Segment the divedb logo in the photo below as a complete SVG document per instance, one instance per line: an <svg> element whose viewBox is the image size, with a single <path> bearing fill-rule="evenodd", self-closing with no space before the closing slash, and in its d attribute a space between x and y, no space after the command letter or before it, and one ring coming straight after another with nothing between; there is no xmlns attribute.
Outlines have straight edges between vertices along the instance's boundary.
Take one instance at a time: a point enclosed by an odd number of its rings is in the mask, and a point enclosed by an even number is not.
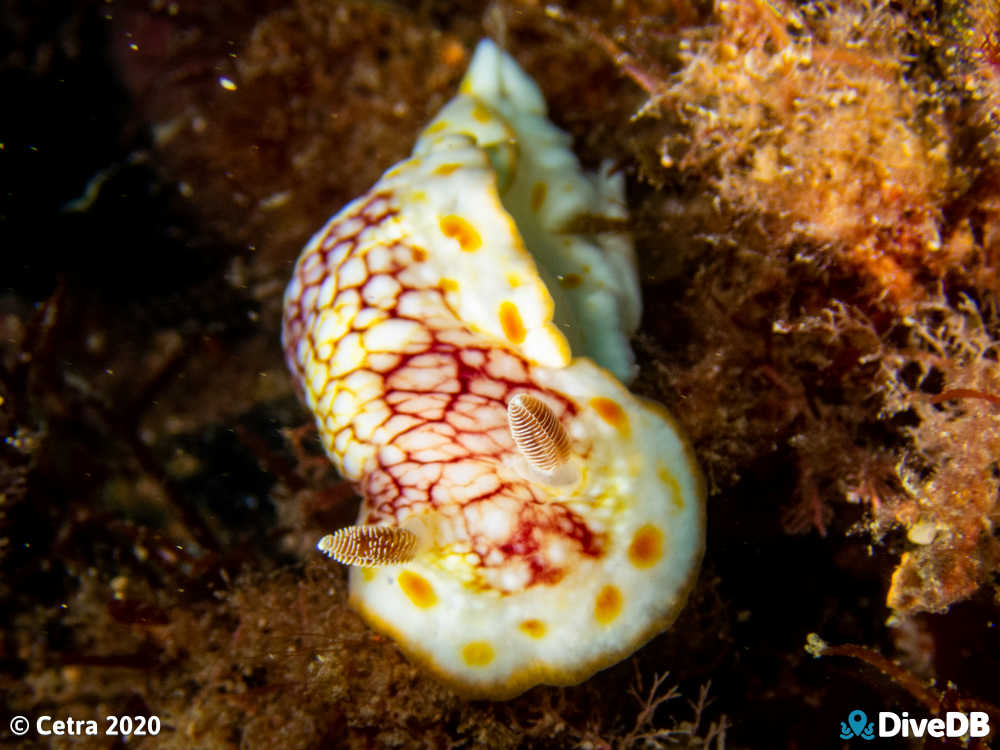
<svg viewBox="0 0 1000 750"><path fill-rule="evenodd" d="M869 721L866 713L859 709L851 711L846 722L842 721L839 738L845 740L856 738L871 740L877 737L904 737L921 738L926 736L934 738L985 737L990 733L989 714L979 711L966 712L948 711L943 718L910 718L907 712L898 713L883 711L878 713L877 724Z"/></svg>

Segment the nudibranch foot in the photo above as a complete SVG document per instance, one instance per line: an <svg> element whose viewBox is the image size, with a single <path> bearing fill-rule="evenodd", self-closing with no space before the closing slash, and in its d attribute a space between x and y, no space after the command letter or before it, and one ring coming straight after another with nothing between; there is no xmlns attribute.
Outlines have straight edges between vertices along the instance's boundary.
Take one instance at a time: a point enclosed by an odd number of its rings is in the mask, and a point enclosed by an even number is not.
<svg viewBox="0 0 1000 750"><path fill-rule="evenodd" d="M285 296L283 343L293 376L315 418L324 447L344 477L357 483L363 500L357 525L323 538L320 550L350 565L350 601L372 627L393 637L408 654L469 697L508 698L538 683L573 684L627 656L674 621L696 576L704 542L704 485L691 451L666 410L631 394L624 385L636 371L628 341L639 322L640 302L631 242L624 232L624 184L621 175L585 173L569 148L569 137L547 120L542 93L510 56L486 39L479 44L459 93L421 133L411 157L389 169L372 189L329 220L304 248Z"/></svg>

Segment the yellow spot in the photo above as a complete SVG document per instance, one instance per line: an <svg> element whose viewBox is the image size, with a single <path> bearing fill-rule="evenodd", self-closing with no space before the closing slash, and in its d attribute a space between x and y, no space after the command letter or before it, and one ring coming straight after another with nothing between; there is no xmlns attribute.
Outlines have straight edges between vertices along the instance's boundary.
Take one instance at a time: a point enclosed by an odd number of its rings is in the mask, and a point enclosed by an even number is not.
<svg viewBox="0 0 1000 750"><path fill-rule="evenodd" d="M428 199L426 193L422 190L414 190L410 196L411 201L418 202L424 202Z"/></svg>
<svg viewBox="0 0 1000 750"><path fill-rule="evenodd" d="M361 568L360 571L362 577L365 582L370 582L374 580L375 576L375 571L370 568Z"/></svg>
<svg viewBox="0 0 1000 750"><path fill-rule="evenodd" d="M683 510L685 503L680 488L679 484L675 476L664 466L660 466L658 470L658 476L660 480L670 488L672 497L673 504L677 510Z"/></svg>
<svg viewBox="0 0 1000 750"><path fill-rule="evenodd" d="M495 654L493 647L487 641L474 641L466 644L461 651L463 659L468 666L477 667L481 667L486 666L493 661Z"/></svg>
<svg viewBox="0 0 1000 750"><path fill-rule="evenodd" d="M543 182L538 182L533 186L530 199L530 204L532 212L538 212L542 205L546 197L547 185Z"/></svg>
<svg viewBox="0 0 1000 750"><path fill-rule="evenodd" d="M578 274L570 273L558 276L558 279L562 286L569 289L573 289L578 287L582 284L583 278Z"/></svg>
<svg viewBox="0 0 1000 750"><path fill-rule="evenodd" d="M442 290L447 293L456 292L459 290L459 284L456 280L449 278L443 278L440 283Z"/></svg>
<svg viewBox="0 0 1000 750"><path fill-rule="evenodd" d="M448 215L441 218L440 227L443 234L448 237L457 240L462 250L466 252L473 252L479 249L482 244L481 236L472 224L460 216L454 215Z"/></svg>
<svg viewBox="0 0 1000 750"><path fill-rule="evenodd" d="M603 420L617 429L625 436L629 436L630 430L627 416L619 404L613 400L603 397L596 397L591 400L590 404Z"/></svg>
<svg viewBox="0 0 1000 750"><path fill-rule="evenodd" d="M410 571L404 571L399 574L398 579L400 587L415 606L426 609L434 606L437 602L437 596L431 584L423 577Z"/></svg>
<svg viewBox="0 0 1000 750"><path fill-rule="evenodd" d="M447 176L462 168L462 165L458 163L447 163L438 166L432 171L436 175Z"/></svg>
<svg viewBox="0 0 1000 750"><path fill-rule="evenodd" d="M526 331L521 317L515 304L509 301L504 301L499 308L499 317L502 328L508 340L515 344L519 344L523 342L526 335Z"/></svg>
<svg viewBox="0 0 1000 750"><path fill-rule="evenodd" d="M547 628L544 622L536 619L529 619L521 622L519 626L520 630L529 636L537 639L542 638L546 634Z"/></svg>
<svg viewBox="0 0 1000 750"><path fill-rule="evenodd" d="M522 283L521 278L517 274L511 273L507 276L508 283L511 288L515 288L519 287Z"/></svg>
<svg viewBox="0 0 1000 750"><path fill-rule="evenodd" d="M657 527L648 523L637 530L628 549L628 556L634 566L641 569L652 567L662 558L663 548L663 534Z"/></svg>
<svg viewBox="0 0 1000 750"><path fill-rule="evenodd" d="M446 130L449 126L447 120L440 120L426 127L425 134L430 135L436 134Z"/></svg>
<svg viewBox="0 0 1000 750"><path fill-rule="evenodd" d="M487 123L491 121L492 115L490 111L485 107L478 103L474 106L471 114L474 119L481 123Z"/></svg>
<svg viewBox="0 0 1000 750"><path fill-rule="evenodd" d="M621 593L618 588L612 585L605 585L598 594L595 601L594 616L597 621L603 625L608 625L616 619L621 612L623 604L623 598Z"/></svg>
<svg viewBox="0 0 1000 750"><path fill-rule="evenodd" d="M572 353L568 341L555 324L550 323L546 328L551 339L549 344L557 351L558 359L567 364L571 363L572 357Z"/></svg>

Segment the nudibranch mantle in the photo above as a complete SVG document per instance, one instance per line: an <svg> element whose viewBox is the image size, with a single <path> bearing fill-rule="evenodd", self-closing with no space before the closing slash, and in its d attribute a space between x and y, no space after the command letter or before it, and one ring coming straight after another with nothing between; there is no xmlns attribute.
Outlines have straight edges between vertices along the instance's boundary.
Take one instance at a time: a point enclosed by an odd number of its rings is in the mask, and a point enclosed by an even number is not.
<svg viewBox="0 0 1000 750"><path fill-rule="evenodd" d="M470 697L509 698L538 683L573 684L624 658L674 621L698 572L704 541L704 486L690 449L664 408L633 395L621 384L635 374L628 338L639 324L640 302L631 242L623 232L585 233L586 218L625 223L624 181L606 169L586 176L569 147L569 137L547 120L545 102L537 86L506 53L486 39L478 47L458 94L423 131L410 158L391 168L366 194L347 205L312 238L300 257L285 296L283 343L292 373L315 418L326 451L344 477L356 482L363 497L358 526L388 527L380 533L343 531L320 541L320 550L351 563L350 601L373 627L392 636L407 653ZM508 410L524 423L515 444Z"/></svg>

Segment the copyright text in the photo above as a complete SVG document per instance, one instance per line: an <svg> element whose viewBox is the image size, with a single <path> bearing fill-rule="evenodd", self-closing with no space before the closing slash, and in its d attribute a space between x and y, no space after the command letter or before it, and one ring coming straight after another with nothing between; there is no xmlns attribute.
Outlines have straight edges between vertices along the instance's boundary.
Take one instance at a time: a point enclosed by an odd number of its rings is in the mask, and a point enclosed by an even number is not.
<svg viewBox="0 0 1000 750"><path fill-rule="evenodd" d="M95 736L150 736L159 734L161 727L160 719L156 716L107 716L102 720L86 719L75 719L71 717L59 718L48 715L39 716L33 723L27 716L18 715L11 718L9 725L11 733L16 736L25 736L33 728L39 736L80 736L84 735Z"/></svg>

